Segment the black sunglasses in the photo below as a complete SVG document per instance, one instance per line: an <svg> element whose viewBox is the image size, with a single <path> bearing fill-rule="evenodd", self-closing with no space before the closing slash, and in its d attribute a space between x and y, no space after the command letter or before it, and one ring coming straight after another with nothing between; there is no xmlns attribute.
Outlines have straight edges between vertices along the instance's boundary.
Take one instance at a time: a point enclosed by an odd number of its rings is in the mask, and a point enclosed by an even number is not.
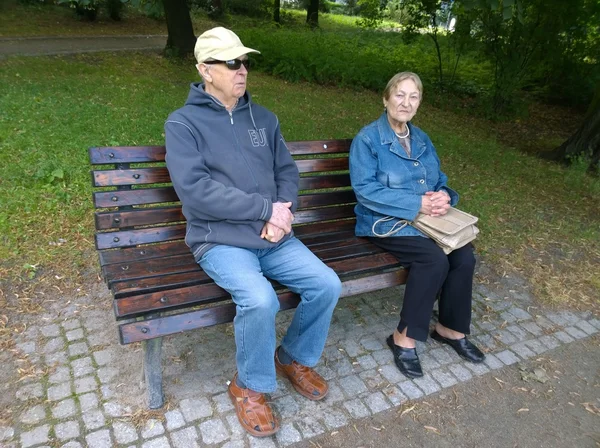
<svg viewBox="0 0 600 448"><path fill-rule="evenodd" d="M204 61L204 64L225 64L228 69L233 70L239 70L243 64L247 71L250 67L250 63L249 59L242 60L240 59L232 59L234 60L220 61L216 60L208 61Z"/></svg>

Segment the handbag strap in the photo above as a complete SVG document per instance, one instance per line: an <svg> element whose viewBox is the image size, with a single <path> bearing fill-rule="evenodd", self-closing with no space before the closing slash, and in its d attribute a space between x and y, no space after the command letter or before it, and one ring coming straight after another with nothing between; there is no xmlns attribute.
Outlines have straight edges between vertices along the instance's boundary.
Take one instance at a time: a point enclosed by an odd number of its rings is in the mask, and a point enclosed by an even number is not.
<svg viewBox="0 0 600 448"><path fill-rule="evenodd" d="M387 216L379 219L372 225L372 233L376 236L382 238L388 237L395 234L401 230L408 225L408 221L404 220L400 220L393 225L391 229L387 232L383 234L379 234L375 229L376 225L380 223L387 222L396 218L391 216ZM401 227L396 227L399 226Z"/></svg>

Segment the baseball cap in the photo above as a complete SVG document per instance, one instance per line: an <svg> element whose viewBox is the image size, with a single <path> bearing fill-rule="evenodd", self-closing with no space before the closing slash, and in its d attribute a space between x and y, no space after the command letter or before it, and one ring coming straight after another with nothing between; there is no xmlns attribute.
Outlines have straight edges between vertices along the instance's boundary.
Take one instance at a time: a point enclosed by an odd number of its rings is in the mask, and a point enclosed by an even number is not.
<svg viewBox="0 0 600 448"><path fill-rule="evenodd" d="M230 30L223 27L216 27L206 31L198 37L195 45L194 54L199 63L212 59L223 61L235 59L245 54L252 53L260 53L259 51L246 47L242 43L238 36Z"/></svg>

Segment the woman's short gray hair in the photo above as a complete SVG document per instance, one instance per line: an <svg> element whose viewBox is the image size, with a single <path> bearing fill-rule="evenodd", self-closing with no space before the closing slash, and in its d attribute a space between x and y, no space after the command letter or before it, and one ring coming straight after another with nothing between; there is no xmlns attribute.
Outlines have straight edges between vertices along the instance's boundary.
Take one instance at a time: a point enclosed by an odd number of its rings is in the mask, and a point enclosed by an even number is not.
<svg viewBox="0 0 600 448"><path fill-rule="evenodd" d="M421 80L419 76L415 73L406 71L398 73L389 80L383 93L384 99L389 100L393 90L403 81L407 79L411 79L416 85L422 99L423 93L423 85Z"/></svg>

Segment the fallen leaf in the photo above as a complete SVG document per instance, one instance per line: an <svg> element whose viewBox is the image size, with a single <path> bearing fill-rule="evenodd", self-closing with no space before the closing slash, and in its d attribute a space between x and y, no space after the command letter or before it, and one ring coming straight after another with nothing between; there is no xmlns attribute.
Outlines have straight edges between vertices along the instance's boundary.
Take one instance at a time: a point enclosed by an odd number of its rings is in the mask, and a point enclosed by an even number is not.
<svg viewBox="0 0 600 448"><path fill-rule="evenodd" d="M522 408L518 410L517 413L523 412L527 412L530 410L527 408Z"/></svg>
<svg viewBox="0 0 600 448"><path fill-rule="evenodd" d="M430 426L424 426L424 428L430 431L434 432L439 435L440 435L440 433L438 429L434 427Z"/></svg>

